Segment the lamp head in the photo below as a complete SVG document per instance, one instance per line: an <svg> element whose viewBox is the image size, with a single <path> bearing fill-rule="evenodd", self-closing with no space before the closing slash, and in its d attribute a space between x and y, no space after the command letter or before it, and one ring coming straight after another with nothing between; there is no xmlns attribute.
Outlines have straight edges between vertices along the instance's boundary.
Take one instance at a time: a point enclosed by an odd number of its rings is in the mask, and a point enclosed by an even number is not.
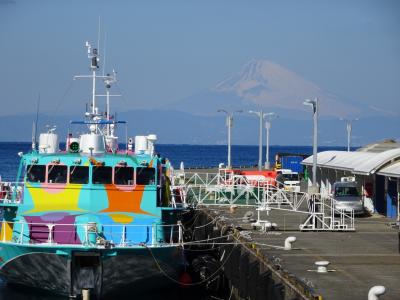
<svg viewBox="0 0 400 300"><path fill-rule="evenodd" d="M279 116L277 113L273 112L268 112L270 113L266 113L265 112L264 117L266 117L271 120L271 119L278 118Z"/></svg>
<svg viewBox="0 0 400 300"><path fill-rule="evenodd" d="M253 114L254 114L260 117L260 114L262 114L262 112L258 111L249 110L248 113Z"/></svg>
<svg viewBox="0 0 400 300"><path fill-rule="evenodd" d="M316 101L314 100L306 99L305 101L304 99L303 105L313 106L316 105Z"/></svg>

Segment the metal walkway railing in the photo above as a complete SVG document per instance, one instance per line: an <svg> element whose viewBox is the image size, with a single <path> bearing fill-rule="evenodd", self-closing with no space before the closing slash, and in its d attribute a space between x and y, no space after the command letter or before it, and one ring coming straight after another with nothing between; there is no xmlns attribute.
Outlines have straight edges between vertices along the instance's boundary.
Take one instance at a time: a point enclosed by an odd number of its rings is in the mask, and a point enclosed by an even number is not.
<svg viewBox="0 0 400 300"><path fill-rule="evenodd" d="M303 223L299 225L299 229L304 231L309 230L334 231L351 231L355 230L354 221L354 211L335 210L335 200L331 197L320 194L312 194L288 191L279 188L268 181L262 180L249 180L246 176L233 174L226 176L226 173L219 173L215 174L205 173L186 173L180 172L172 177L172 184L171 189L173 193L172 199L173 205L220 205L255 206L258 212L263 211L280 210L291 211L296 213L307 214L307 218ZM258 218L259 223L263 221Z"/></svg>
<svg viewBox="0 0 400 300"><path fill-rule="evenodd" d="M4 182L0 181L0 204L17 204L21 203L22 197L22 193L24 184L21 182Z"/></svg>

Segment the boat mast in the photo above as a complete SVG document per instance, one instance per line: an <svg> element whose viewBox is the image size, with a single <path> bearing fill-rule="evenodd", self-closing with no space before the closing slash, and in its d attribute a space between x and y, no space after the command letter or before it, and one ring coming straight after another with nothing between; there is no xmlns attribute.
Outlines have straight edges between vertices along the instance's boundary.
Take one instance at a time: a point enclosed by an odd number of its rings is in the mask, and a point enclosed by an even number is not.
<svg viewBox="0 0 400 300"><path fill-rule="evenodd" d="M91 113L87 112L86 111L86 116L90 117L91 121L96 121L100 120L98 109L96 105L96 78L104 78L104 76L100 76L96 75L96 73L99 68L99 60L98 49L96 48L92 48L91 44L87 41L86 40L87 53L89 58L91 62L90 69L93 73L90 75L80 75L74 76L74 79L83 78L88 78L92 79L92 105L91 103L92 108ZM95 124L91 127L91 132L98 132L98 126L99 125Z"/></svg>
<svg viewBox="0 0 400 300"><path fill-rule="evenodd" d="M38 96L36 112L36 118L34 122L33 121L32 136L32 150L35 151L36 149L37 136L38 118L39 114L40 98L40 94L39 92Z"/></svg>
<svg viewBox="0 0 400 300"><path fill-rule="evenodd" d="M118 148L117 137L114 135L116 122L110 120L112 119L110 109L110 97L115 96L122 96L120 95L114 95L110 93L111 85L117 81L114 69L112 75L109 74L100 76L96 74L99 68L99 56L97 48L92 48L91 44L86 40L87 54L91 62L90 69L93 73L90 75L82 75L74 76L74 79L81 78L88 78L92 79L92 108L91 112L86 111L86 117L91 118L89 128L91 133L100 133L104 136L107 147L113 151ZM96 98L101 96L106 97L106 110L105 114L99 113L99 109L96 105ZM96 79L98 78L102 79L105 84L106 90L106 95L96 94ZM107 124L100 128L101 124Z"/></svg>
<svg viewBox="0 0 400 300"><path fill-rule="evenodd" d="M92 112L93 116L97 113L96 110L96 72L99 67L98 64L99 60L98 55L98 49L96 48L92 48L91 44L87 41L86 42L86 46L88 50L88 58L91 59L91 67L90 67L92 71Z"/></svg>
<svg viewBox="0 0 400 300"><path fill-rule="evenodd" d="M119 95L111 95L110 92L111 85L117 81L116 77L116 73L114 69L112 75L108 74L105 76L104 81L106 89L106 120L109 121L110 119L110 96L121 96ZM107 135L110 135L110 124L108 124L107 127Z"/></svg>

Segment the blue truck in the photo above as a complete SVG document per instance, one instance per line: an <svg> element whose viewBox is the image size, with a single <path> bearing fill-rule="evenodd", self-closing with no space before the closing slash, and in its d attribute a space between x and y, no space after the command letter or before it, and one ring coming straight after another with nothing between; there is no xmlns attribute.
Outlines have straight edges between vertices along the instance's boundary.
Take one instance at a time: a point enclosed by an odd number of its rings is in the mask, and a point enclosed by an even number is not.
<svg viewBox="0 0 400 300"><path fill-rule="evenodd" d="M279 153L277 153L276 156L276 169L289 169L300 174L304 173L304 168L302 164L301 163L303 159L309 156L310 155L300 154Z"/></svg>

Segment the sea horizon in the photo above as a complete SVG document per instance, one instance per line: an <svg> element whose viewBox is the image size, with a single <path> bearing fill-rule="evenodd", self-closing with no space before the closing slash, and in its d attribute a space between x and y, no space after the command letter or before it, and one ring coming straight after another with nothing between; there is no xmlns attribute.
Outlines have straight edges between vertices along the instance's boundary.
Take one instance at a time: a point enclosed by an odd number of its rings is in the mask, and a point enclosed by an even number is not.
<svg viewBox="0 0 400 300"><path fill-rule="evenodd" d="M227 145L165 144L155 144L155 151L169 160L174 168L179 168L182 161L185 168L216 168L221 163L226 164L227 158ZM26 153L31 151L31 142L0 142L0 175L4 181L15 181L20 159L17 152L22 152ZM232 145L231 149L232 155L232 167L256 167L258 163L259 155L258 145ZM289 146L279 145L271 145L269 149L269 160L272 166L275 162L275 155L278 153L287 153L307 155L312 155L312 146L299 146L293 145ZM340 146L319 146L317 151L337 150L342 151L346 151L348 147ZM263 165L266 159L265 154L265 145L262 146L262 157ZM60 149L64 149L66 143L60 142ZM352 147L353 151L358 147ZM124 144L120 144L122 149Z"/></svg>

